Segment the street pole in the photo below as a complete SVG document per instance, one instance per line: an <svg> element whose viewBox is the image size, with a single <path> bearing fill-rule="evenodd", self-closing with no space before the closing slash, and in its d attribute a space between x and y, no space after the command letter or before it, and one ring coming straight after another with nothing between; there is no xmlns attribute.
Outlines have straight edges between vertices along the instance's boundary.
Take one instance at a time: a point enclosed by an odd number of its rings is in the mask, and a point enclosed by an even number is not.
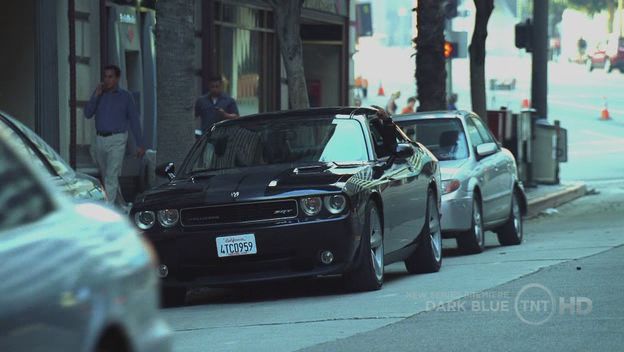
<svg viewBox="0 0 624 352"><path fill-rule="evenodd" d="M446 86L447 98L446 96L447 104L448 107L448 99L453 92L452 66L452 58L448 58L446 61ZM452 28L452 23L450 19L446 19L445 29L445 36L448 41L451 36ZM458 50L455 47L454 50Z"/></svg>
<svg viewBox="0 0 624 352"><path fill-rule="evenodd" d="M538 118L547 118L548 110L547 102L548 82L548 5L549 1L541 0L533 0L533 55L532 70L532 104L536 111Z"/></svg>
<svg viewBox="0 0 624 352"><path fill-rule="evenodd" d="M624 5L623 7L624 0L619 0L618 3L619 22L619 33L620 37L624 35L623 28L623 19L624 21L623 9Z"/></svg>

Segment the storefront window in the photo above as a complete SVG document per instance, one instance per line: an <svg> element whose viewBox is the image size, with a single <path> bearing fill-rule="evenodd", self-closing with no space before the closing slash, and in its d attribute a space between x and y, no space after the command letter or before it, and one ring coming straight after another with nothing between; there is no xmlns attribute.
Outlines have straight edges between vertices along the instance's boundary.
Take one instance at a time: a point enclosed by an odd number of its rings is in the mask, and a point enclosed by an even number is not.
<svg viewBox="0 0 624 352"><path fill-rule="evenodd" d="M272 23L270 13L267 11L239 6L228 5L217 3L215 10L217 61L217 72L223 76L225 91L236 100L241 115L253 114L264 110L267 101L270 97L267 87L266 77L270 77L272 54L267 53L268 48L272 47L270 43L273 39L272 29L266 27Z"/></svg>

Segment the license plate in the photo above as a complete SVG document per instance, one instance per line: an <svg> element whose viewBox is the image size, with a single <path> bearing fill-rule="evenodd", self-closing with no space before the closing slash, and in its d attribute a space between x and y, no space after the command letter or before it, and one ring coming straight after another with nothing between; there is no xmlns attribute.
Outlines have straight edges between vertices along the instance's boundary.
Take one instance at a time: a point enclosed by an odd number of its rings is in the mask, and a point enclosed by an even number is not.
<svg viewBox="0 0 624 352"><path fill-rule="evenodd" d="M241 234L241 235L218 237L216 239L217 251L218 257L226 257L246 255L256 254L257 250L255 238L255 234Z"/></svg>

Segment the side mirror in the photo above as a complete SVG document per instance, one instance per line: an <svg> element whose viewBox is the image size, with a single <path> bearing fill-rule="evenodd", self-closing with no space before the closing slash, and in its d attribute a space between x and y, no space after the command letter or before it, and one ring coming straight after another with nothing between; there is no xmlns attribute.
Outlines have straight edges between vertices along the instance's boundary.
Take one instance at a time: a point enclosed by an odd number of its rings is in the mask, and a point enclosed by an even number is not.
<svg viewBox="0 0 624 352"><path fill-rule="evenodd" d="M155 169L155 174L158 176L163 177L167 177L171 181L176 178L175 171L175 166L173 162L167 162L157 166Z"/></svg>
<svg viewBox="0 0 624 352"><path fill-rule="evenodd" d="M476 149L476 153L479 158L483 158L496 153L499 149L497 143L483 143L485 144L478 145Z"/></svg>
<svg viewBox="0 0 624 352"><path fill-rule="evenodd" d="M405 143L397 144L397 145L395 149L395 155L397 158L404 159L408 158L414 155L414 151L413 147L409 144Z"/></svg>

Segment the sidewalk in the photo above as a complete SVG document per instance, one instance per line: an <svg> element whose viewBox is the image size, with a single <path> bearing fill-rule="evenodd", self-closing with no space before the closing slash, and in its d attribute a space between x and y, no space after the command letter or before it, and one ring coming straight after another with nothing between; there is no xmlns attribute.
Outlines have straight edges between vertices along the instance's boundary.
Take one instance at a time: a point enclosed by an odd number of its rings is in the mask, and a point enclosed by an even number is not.
<svg viewBox="0 0 624 352"><path fill-rule="evenodd" d="M554 208L583 196L588 192L585 184L581 182L577 182L575 183L564 183L556 185L540 185L536 187L525 187L525 191L527 198L528 205L527 218L531 218L537 216L543 211L550 208Z"/></svg>

